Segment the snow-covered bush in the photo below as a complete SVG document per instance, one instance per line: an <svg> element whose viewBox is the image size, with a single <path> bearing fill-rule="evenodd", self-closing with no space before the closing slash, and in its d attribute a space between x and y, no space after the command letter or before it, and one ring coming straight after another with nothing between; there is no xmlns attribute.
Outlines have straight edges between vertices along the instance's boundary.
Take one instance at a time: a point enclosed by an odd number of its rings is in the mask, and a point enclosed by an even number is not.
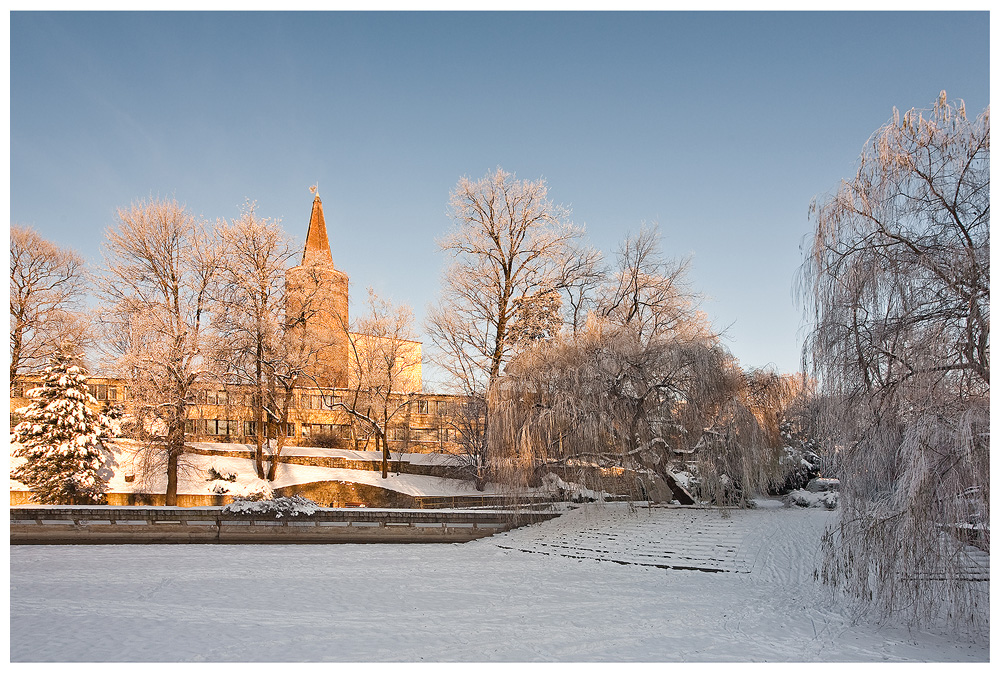
<svg viewBox="0 0 1000 673"><path fill-rule="evenodd" d="M796 506L805 508L814 507L821 507L831 510L836 509L839 501L839 493L836 491L827 491L815 492L803 489L798 489L792 491L783 497L784 501L788 506Z"/></svg>
<svg viewBox="0 0 1000 673"><path fill-rule="evenodd" d="M542 478L542 486L547 490L552 491L565 500L569 500L580 503L585 502L603 502L608 494L590 489L575 483L565 481L557 475L553 473L547 473Z"/></svg>
<svg viewBox="0 0 1000 673"><path fill-rule="evenodd" d="M238 476L234 473L223 474L219 472L214 465L209 467L207 481L214 481L218 480L230 482L235 482Z"/></svg>
<svg viewBox="0 0 1000 673"><path fill-rule="evenodd" d="M236 497L241 500L250 501L266 501L275 499L275 495L270 483L263 479L259 478L255 478L247 483L235 483L232 487L224 486Z"/></svg>
<svg viewBox="0 0 1000 673"><path fill-rule="evenodd" d="M294 495L271 499L257 500L246 498L240 498L223 508L223 513L234 514L243 514L257 516L273 516L278 519L287 516L312 516L320 507L317 503L302 496Z"/></svg>
<svg viewBox="0 0 1000 673"><path fill-rule="evenodd" d="M103 429L102 436L116 438L125 436L127 429L132 423L132 418L126 415L123 405L110 402L105 402L100 413L100 421Z"/></svg>
<svg viewBox="0 0 1000 673"><path fill-rule="evenodd" d="M215 465L209 466L207 482L211 482L209 488L210 492L217 495L229 494L232 487L231 484L235 483L237 479L237 474L233 473L222 474L217 470ZM258 495L257 500L262 498Z"/></svg>
<svg viewBox="0 0 1000 673"><path fill-rule="evenodd" d="M31 401L23 411L25 420L14 429L13 440L21 445L13 452L13 456L23 458L27 461L11 472L11 477L32 488L32 499L46 504L98 504L104 502L107 482L103 469L111 456L100 442L102 427L99 415L87 407L87 403L97 404L86 388L87 373L82 366L75 364L68 351L60 351L53 356L44 374L41 386L28 391L27 395Z"/></svg>
<svg viewBox="0 0 1000 673"><path fill-rule="evenodd" d="M795 490L804 488L809 481L820 475L821 461L817 453L817 442L797 428L795 423L787 420L781 426L781 436L784 444L779 462L784 476L783 481L772 489L772 494L779 495Z"/></svg>

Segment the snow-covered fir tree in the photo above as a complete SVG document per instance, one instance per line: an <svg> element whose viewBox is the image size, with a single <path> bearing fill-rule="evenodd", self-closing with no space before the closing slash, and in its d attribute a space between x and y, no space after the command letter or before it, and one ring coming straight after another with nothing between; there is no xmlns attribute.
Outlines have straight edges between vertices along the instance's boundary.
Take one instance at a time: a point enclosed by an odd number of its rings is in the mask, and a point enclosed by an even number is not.
<svg viewBox="0 0 1000 673"><path fill-rule="evenodd" d="M83 367L75 363L67 349L53 355L45 371L41 386L30 390L27 394L31 401L24 411L25 420L14 429L14 441L20 444L13 455L25 459L25 463L11 471L11 477L33 489L32 499L45 504L98 504L105 501L106 482L100 473L104 463L105 450L101 444L102 424L98 413L87 407L87 403L97 404L86 387L87 373Z"/></svg>

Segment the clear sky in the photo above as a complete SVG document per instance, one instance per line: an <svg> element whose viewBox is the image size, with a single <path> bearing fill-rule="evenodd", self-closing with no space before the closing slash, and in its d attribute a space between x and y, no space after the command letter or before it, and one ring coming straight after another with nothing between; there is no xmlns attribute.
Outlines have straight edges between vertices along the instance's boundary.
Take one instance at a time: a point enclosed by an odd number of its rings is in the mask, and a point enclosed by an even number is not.
<svg viewBox="0 0 1000 673"><path fill-rule="evenodd" d="M610 255L627 232L658 222L668 254L693 257L691 279L717 329L727 328L727 345L744 365L798 369L803 321L792 288L809 227L808 205L851 175L865 140L891 116L892 108L929 107L943 88L976 115L989 104L989 18L987 12L883 13L34 13L14 12L10 18L10 219L100 265L100 245L117 208L147 197L173 197L208 220L235 217L247 197L300 241L305 237L311 203L310 184L319 183L335 264L351 276L352 311L360 306L366 287L413 307L420 333L427 306L437 300L445 259L434 242L448 231L447 198L461 176L480 177L498 165L526 179L546 178L553 201L570 206L593 244Z"/></svg>

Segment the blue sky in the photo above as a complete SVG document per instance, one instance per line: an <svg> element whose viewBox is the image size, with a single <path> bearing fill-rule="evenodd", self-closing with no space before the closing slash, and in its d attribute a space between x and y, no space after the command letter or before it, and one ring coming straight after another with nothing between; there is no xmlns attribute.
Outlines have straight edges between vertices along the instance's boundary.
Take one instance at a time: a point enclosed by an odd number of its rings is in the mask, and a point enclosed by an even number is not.
<svg viewBox="0 0 1000 673"><path fill-rule="evenodd" d="M610 254L627 232L658 222L667 254L693 257L691 279L716 327L728 328L726 344L744 365L798 369L803 312L794 300L793 283L809 228L808 203L851 175L862 146L893 110L930 106L943 88L976 115L989 104L989 18L987 12L739 13L12 13L10 17L10 96L11 222L33 226L47 239L75 249L98 266L103 235L117 208L150 196L175 198L206 219L236 217L245 198L256 200L261 216L280 218L286 231L303 240L310 210L309 185L320 184L335 263L350 275L354 310L371 284L381 294L413 306L421 333L426 306L437 300L445 259L434 242L451 226L445 212L449 194L461 176L479 177L498 165L526 179L546 178L552 200L569 206L595 246Z"/></svg>

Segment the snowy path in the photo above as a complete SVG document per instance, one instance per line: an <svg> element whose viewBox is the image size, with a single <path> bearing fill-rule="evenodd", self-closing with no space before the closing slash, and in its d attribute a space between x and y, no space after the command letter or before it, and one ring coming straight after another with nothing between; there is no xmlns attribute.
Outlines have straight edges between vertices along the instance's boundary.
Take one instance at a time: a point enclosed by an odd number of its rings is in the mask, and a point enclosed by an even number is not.
<svg viewBox="0 0 1000 673"><path fill-rule="evenodd" d="M625 506L592 506L554 520L463 545L195 546L11 547L11 661L708 661L988 661L988 642L970 643L957 636L853 623L814 579L820 534L834 514L821 510L764 509L734 512L727 518L712 510L658 509L629 512ZM672 565L709 571L663 569Z"/></svg>

